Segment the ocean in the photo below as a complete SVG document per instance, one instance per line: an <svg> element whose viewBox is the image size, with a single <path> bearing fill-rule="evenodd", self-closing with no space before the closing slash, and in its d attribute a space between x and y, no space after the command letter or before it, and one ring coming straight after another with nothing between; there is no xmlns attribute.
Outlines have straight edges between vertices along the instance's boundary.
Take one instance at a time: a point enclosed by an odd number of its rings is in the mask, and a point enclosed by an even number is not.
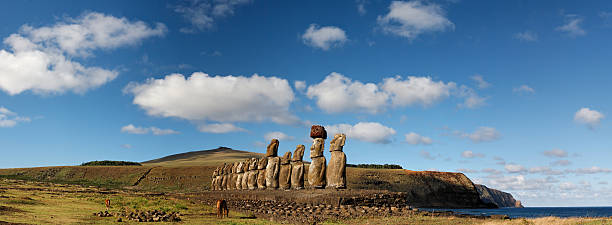
<svg viewBox="0 0 612 225"><path fill-rule="evenodd" d="M511 218L530 218L554 216L555 217L612 217L612 207L526 207L524 208L510 208L488 209L420 209L426 211L452 211L459 214L480 215L507 215Z"/></svg>

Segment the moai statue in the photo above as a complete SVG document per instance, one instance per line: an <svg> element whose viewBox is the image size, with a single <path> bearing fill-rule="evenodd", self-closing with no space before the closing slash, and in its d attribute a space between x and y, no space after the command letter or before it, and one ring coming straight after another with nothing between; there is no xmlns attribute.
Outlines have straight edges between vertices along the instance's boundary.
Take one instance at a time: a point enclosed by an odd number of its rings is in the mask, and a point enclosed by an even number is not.
<svg viewBox="0 0 612 225"><path fill-rule="evenodd" d="M236 169L236 178L235 189L237 190L241 190L242 188L242 181L244 173L243 169L244 167L244 162L238 162L237 161L238 165Z"/></svg>
<svg viewBox="0 0 612 225"><path fill-rule="evenodd" d="M216 190L216 182L219 169L217 168L213 171L211 179L211 183L210 190Z"/></svg>
<svg viewBox="0 0 612 225"><path fill-rule="evenodd" d="M309 183L311 187L319 189L321 188L325 188L326 184L326 160L323 154L324 148L324 138L315 138L312 145L310 149L310 157L312 162L309 167L308 178Z"/></svg>
<svg viewBox="0 0 612 225"><path fill-rule="evenodd" d="M230 173L228 177L229 178L228 185L227 189L229 190L233 190L235 189L236 179L237 178L236 176L237 162L230 164Z"/></svg>
<svg viewBox="0 0 612 225"><path fill-rule="evenodd" d="M268 145L267 150L266 156L268 159L265 176L266 184L266 188L271 189L276 189L279 187L279 183L278 179L279 177L280 163L280 157L277 156L279 141L276 139L272 139L270 144Z"/></svg>
<svg viewBox="0 0 612 225"><path fill-rule="evenodd" d="M268 162L267 157L261 157L263 158L259 159L257 166L257 172L258 170L257 177L257 185L258 189L266 189L266 182L265 175L266 171L267 163Z"/></svg>
<svg viewBox="0 0 612 225"><path fill-rule="evenodd" d="M250 163L250 159L247 159L247 160L243 162L243 167L242 169L244 172L242 177L241 190L248 190L248 177L251 171L249 169Z"/></svg>
<svg viewBox="0 0 612 225"><path fill-rule="evenodd" d="M334 137L330 143L330 148L331 156L330 161L328 165L327 172L327 186L338 189L342 189L346 188L346 156L343 151L343 147L345 144L346 138L346 134L335 134Z"/></svg>
<svg viewBox="0 0 612 225"><path fill-rule="evenodd" d="M220 190L227 190L227 183L229 179L228 178L228 170L229 164L228 166L225 162L224 165L222 167L222 180Z"/></svg>
<svg viewBox="0 0 612 225"><path fill-rule="evenodd" d="M304 163L302 162L304 153L305 147L304 145L298 145L296 149L293 154L293 157L291 161L292 170L291 175L291 187L294 189L303 189L304 187Z"/></svg>
<svg viewBox="0 0 612 225"><path fill-rule="evenodd" d="M290 164L291 158L291 152L289 151L284 154L284 155L280 160L279 181L279 185L280 189L286 190L291 188L291 179L292 165Z"/></svg>
<svg viewBox="0 0 612 225"><path fill-rule="evenodd" d="M249 170L247 182L247 186L249 190L252 190L257 189L257 183L258 165L258 161L256 158L252 158L249 165Z"/></svg>

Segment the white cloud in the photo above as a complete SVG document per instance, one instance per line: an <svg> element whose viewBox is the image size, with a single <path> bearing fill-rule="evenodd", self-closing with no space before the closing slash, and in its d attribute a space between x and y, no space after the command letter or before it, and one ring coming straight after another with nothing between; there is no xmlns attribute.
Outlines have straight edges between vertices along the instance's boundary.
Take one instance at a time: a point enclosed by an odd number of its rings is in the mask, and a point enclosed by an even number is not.
<svg viewBox="0 0 612 225"><path fill-rule="evenodd" d="M124 144L120 146L122 147L120 148L130 149L134 147L130 144Z"/></svg>
<svg viewBox="0 0 612 225"><path fill-rule="evenodd" d="M478 88L482 89L487 88L491 86L491 84L484 80L483 76L477 74L472 76L469 78L476 82Z"/></svg>
<svg viewBox="0 0 612 225"><path fill-rule="evenodd" d="M367 0L356 0L358 13L363 16L364 15L368 12L367 11L365 7L366 4L368 3Z"/></svg>
<svg viewBox="0 0 612 225"><path fill-rule="evenodd" d="M264 135L265 140L267 140L278 139L279 141L288 140L294 140L295 138L284 133L282 132L277 131L273 132L269 132Z"/></svg>
<svg viewBox="0 0 612 225"><path fill-rule="evenodd" d="M242 132L247 130L230 123L213 123L211 124L203 124L198 126L198 130L201 132L210 133L216 133L218 134L223 133L238 132Z"/></svg>
<svg viewBox="0 0 612 225"><path fill-rule="evenodd" d="M564 170L567 172L579 174L591 174L604 173L608 173L612 172L612 170L604 168L602 168L595 166L593 166L589 168L583 168L573 169Z"/></svg>
<svg viewBox="0 0 612 225"><path fill-rule="evenodd" d="M406 142L413 145L423 144L424 145L429 145L433 142L431 138L419 135L419 134L412 132L409 133L405 135L405 137Z"/></svg>
<svg viewBox="0 0 612 225"><path fill-rule="evenodd" d="M417 0L408 2L400 1L393 1L389 7L389 13L383 16L378 16L377 21L384 32L400 36L412 40L424 33L433 32L442 32L450 29L454 29L454 24L446 18L444 11L440 5L433 3L426 3Z"/></svg>
<svg viewBox="0 0 612 225"><path fill-rule="evenodd" d="M571 164L572 163L568 160L559 160L552 162L551 165L554 166L567 166Z"/></svg>
<svg viewBox="0 0 612 225"><path fill-rule="evenodd" d="M121 128L121 132L125 133L134 134L147 134L151 133L155 135L163 135L176 134L180 133L171 129L162 129L155 127L142 127L134 126L133 124L129 124Z"/></svg>
<svg viewBox="0 0 612 225"><path fill-rule="evenodd" d="M462 173L477 173L480 171L466 168L460 168L455 170Z"/></svg>
<svg viewBox="0 0 612 225"><path fill-rule="evenodd" d="M19 32L4 39L4 43L11 48L8 50L0 49L0 88L10 95L16 95L28 90L36 94L63 93L67 91L81 93L100 86L116 78L119 72L95 67L88 67L74 61L74 57L84 57L91 56L96 49L112 49L127 45L133 45L148 37L163 35L166 31L165 25L158 23L155 28L150 27L140 20L132 22L125 18L119 18L99 13L92 12L75 19L69 18L52 26L35 28L27 25L22 26Z"/></svg>
<svg viewBox="0 0 612 225"><path fill-rule="evenodd" d="M393 128L387 127L379 123L373 122L360 122L354 125L347 124L327 125L326 128L329 134L333 135L337 133L345 133L347 136L347 138L352 138L363 141L367 142L378 143L386 144L391 142L391 137L397 133Z"/></svg>
<svg viewBox="0 0 612 225"><path fill-rule="evenodd" d="M450 96L451 92L456 86L454 82L445 83L442 81L433 81L431 77L421 77L409 76L404 80L399 76L391 78L385 78L381 86L383 90L389 93L393 106L407 106L415 104L420 104L424 106L429 106L440 100Z"/></svg>
<svg viewBox="0 0 612 225"><path fill-rule="evenodd" d="M200 131L205 132L221 133L243 130L229 123L236 122L255 122L270 121L281 124L298 124L300 120L289 112L289 107L294 99L294 94L287 80L275 77L266 77L255 74L250 77L238 76L210 76L204 73L197 72L186 78L181 74L172 74L160 79L149 78L143 83L131 83L123 90L134 95L133 103L145 110L147 114L154 116L182 118L202 124L207 121L220 122L216 124L201 125Z"/></svg>
<svg viewBox="0 0 612 225"><path fill-rule="evenodd" d="M507 172L512 173L521 173L526 171L526 170L522 165L514 164L506 164L504 167Z"/></svg>
<svg viewBox="0 0 612 225"><path fill-rule="evenodd" d="M454 131L453 135L454 134L460 137L467 138L471 140L475 143L486 142L493 141L498 139L502 136L501 135L495 128L491 127L479 127L477 130L472 133L466 133L459 131Z"/></svg>
<svg viewBox="0 0 612 225"><path fill-rule="evenodd" d="M313 47L322 49L323 50L328 50L332 47L340 46L344 44L348 40L344 30L340 28L333 26L326 26L320 27L315 24L311 24L302 36L304 43Z"/></svg>
<svg viewBox="0 0 612 225"><path fill-rule="evenodd" d="M525 31L523 32L515 33L514 38L524 42L533 42L538 40L538 35L535 33L531 31Z"/></svg>
<svg viewBox="0 0 612 225"><path fill-rule="evenodd" d="M28 117L17 116L19 115L18 114L4 107L0 106L0 128L6 128L13 127L20 123L26 122L30 122L32 120Z"/></svg>
<svg viewBox="0 0 612 225"><path fill-rule="evenodd" d="M294 88L298 91L303 92L306 88L306 82L304 81L294 81Z"/></svg>
<svg viewBox="0 0 612 225"><path fill-rule="evenodd" d="M606 117L602 114L602 113L595 110L591 110L590 108L582 108L576 112L574 117L574 121L579 123L586 124L589 128L593 129L598 125L599 125L601 120Z"/></svg>
<svg viewBox="0 0 612 225"><path fill-rule="evenodd" d="M481 153L475 153L471 151L467 150L469 151L463 151L461 154L462 157L465 158L483 158L485 155Z"/></svg>
<svg viewBox="0 0 612 225"><path fill-rule="evenodd" d="M568 155L568 154L565 150L559 149L551 149L553 150L545 151L543 153L544 155L550 157L567 157Z"/></svg>
<svg viewBox="0 0 612 225"><path fill-rule="evenodd" d="M573 14L566 14L565 17L565 24L554 29L561 32L565 32L568 36L573 37L582 36L586 35L586 31L581 27L581 25L584 19L583 18Z"/></svg>
<svg viewBox="0 0 612 225"><path fill-rule="evenodd" d="M386 78L380 83L363 83L359 81L354 81L343 75L332 71L324 80L319 83L309 86L306 93L310 99L316 98L317 105L326 112L331 113L336 113L350 111L365 112L374 114L383 111L387 106L404 107L418 104L426 107L434 104L452 95L465 99L465 103L460 105L467 108L473 108L484 104L485 98L478 96L474 90L463 85L458 88L454 82L435 81L430 77L423 77L409 76L404 79L400 76Z"/></svg>
<svg viewBox="0 0 612 225"><path fill-rule="evenodd" d="M317 98L316 102L320 108L329 113L336 113L346 111L363 111L371 113L376 113L382 110L385 105L388 98L388 94L379 89L377 85L373 83L362 83L358 81L353 81L349 78L335 72L331 72L321 83L309 86L306 93L309 98Z"/></svg>
<svg viewBox="0 0 612 225"><path fill-rule="evenodd" d="M513 92L515 93L522 94L531 94L535 93L535 90L527 85L521 85L521 86L513 88Z"/></svg>
<svg viewBox="0 0 612 225"><path fill-rule="evenodd" d="M192 33L205 30L212 28L216 20L233 15L236 7L252 2L249 0L190 0L184 2L185 4L174 6L174 11L182 15L184 19L190 22L192 26L181 28L180 31L184 33Z"/></svg>

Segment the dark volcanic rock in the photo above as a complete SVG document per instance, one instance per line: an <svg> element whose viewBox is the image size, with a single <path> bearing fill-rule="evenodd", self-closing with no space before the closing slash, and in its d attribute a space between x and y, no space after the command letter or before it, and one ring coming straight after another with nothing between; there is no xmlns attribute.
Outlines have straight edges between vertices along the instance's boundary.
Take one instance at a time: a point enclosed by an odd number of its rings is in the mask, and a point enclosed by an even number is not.
<svg viewBox="0 0 612 225"><path fill-rule="evenodd" d="M498 207L502 208L504 207L519 208L523 207L520 201L515 200L511 194L509 193L486 187L485 185L475 184L475 188L476 187L480 195L481 200L486 203L490 203L494 204Z"/></svg>

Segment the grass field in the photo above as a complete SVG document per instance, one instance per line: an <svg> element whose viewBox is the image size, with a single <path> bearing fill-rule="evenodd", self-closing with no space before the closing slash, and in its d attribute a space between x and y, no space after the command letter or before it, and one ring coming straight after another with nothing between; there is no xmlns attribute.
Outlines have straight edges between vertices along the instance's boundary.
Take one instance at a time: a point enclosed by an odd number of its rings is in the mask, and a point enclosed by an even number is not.
<svg viewBox="0 0 612 225"><path fill-rule="evenodd" d="M181 222L167 222L149 223L145 224L278 224L266 219L244 219L247 215L230 209L230 218L217 219L212 207L191 200L174 198L167 196L151 196L141 192L126 192L73 185L2 179L0 183L0 221L14 223L37 224L118 224L115 217L98 217L93 215L94 212L105 211L104 200L108 198L111 202L111 208L108 212L120 212L140 210L160 210L168 212L175 211L181 213ZM502 224L517 225L531 224L538 225L551 224L574 225L587 225L612 224L612 219L580 218L571 218L567 219L551 218L502 220L447 217L435 217L419 215L414 216L375 218L358 218L341 221L328 221L323 224L377 224L454 225L498 225ZM143 224L130 221L119 223L122 224Z"/></svg>

